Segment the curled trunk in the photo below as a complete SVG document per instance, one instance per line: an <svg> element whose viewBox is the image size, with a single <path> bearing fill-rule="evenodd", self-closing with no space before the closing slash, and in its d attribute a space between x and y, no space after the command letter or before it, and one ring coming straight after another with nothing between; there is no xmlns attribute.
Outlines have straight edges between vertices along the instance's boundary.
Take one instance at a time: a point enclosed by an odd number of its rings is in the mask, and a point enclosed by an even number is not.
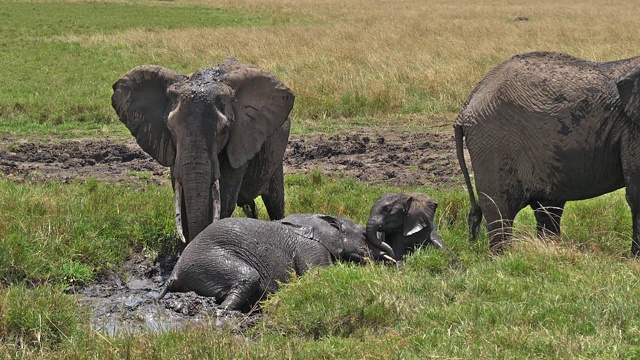
<svg viewBox="0 0 640 360"><path fill-rule="evenodd" d="M381 229L382 225L374 221L368 221L366 228L366 237L369 244L373 249L373 257L377 260L384 257L386 255L392 258L395 258L395 254L391 246L384 241L384 233L378 233ZM381 251L377 253L376 249Z"/></svg>

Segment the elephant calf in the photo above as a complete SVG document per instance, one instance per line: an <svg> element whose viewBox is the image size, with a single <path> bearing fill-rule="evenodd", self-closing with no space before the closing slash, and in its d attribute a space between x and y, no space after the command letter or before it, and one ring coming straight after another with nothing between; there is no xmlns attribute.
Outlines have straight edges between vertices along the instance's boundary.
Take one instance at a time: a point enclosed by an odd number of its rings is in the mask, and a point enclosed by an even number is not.
<svg viewBox="0 0 640 360"><path fill-rule="evenodd" d="M448 248L437 232L433 223L437 203L431 199L428 195L416 193L411 194L393 193L387 193L380 196L375 202L370 211L370 215L366 227L367 240L372 248L380 250L371 252L378 255L381 251L395 260L400 261L404 255L413 251L416 247L430 244L440 248Z"/></svg>
<svg viewBox="0 0 640 360"><path fill-rule="evenodd" d="M299 276L312 266L327 266L338 260L361 262L369 255L369 249L365 239L365 232L363 227L345 218L316 214L295 214L281 220L269 222L248 218L227 218L216 222L204 229L184 250L158 299L163 298L167 292L184 292L193 291L202 296L213 297L227 310L247 310L266 294L274 292L279 288L278 283L287 281L291 269Z"/></svg>

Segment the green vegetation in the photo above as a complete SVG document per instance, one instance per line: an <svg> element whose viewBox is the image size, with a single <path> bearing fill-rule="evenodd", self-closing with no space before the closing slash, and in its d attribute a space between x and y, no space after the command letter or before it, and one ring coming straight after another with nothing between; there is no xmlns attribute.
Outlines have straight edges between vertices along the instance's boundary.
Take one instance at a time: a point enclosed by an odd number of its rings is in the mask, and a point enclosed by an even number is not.
<svg viewBox="0 0 640 360"><path fill-rule="evenodd" d="M634 357L640 350L640 318L636 310L640 305L640 289L637 285L638 262L626 257L630 244L630 218L622 191L587 201L571 203L566 210L565 235L562 239L541 241L528 235L534 232L533 214L528 210L518 217L514 247L503 256L489 257L486 232L477 243L468 243L465 221L468 204L464 190L442 192L426 189L407 189L428 192L440 201L436 222L440 233L453 250L448 254L431 249L422 250L408 258L402 268L372 265L361 267L344 264L321 270L314 270L289 284L264 304L265 320L246 334L254 340L248 343L230 331L215 332L196 326L176 333L128 335L106 338L88 329L87 314L63 288L71 284L90 282L102 269L114 269L133 248L161 253L177 242L172 221L170 188L149 184L134 186L112 185L90 180L82 184L18 184L8 181L0 181L1 218L0 281L5 287L0 293L0 350L7 354L30 354L36 357L100 357L106 350L141 358L192 356L207 356L243 358L290 356L294 357L401 358L424 358L430 356L485 358L526 356L562 358L573 357L608 358L613 348L620 357ZM372 186L348 179L333 179L317 171L310 174L289 176L286 180L287 212L322 212L344 215L364 224L371 203L383 192L401 190L393 187Z"/></svg>
<svg viewBox="0 0 640 360"><path fill-rule="evenodd" d="M15 116L27 115L31 122L59 125L70 122L76 126L83 123L102 124L112 123L116 118L110 105L111 85L130 68L155 60L153 53L141 51L125 44L112 44L100 40L90 41L91 36L103 37L133 29L148 33L167 30L230 27L264 26L277 20L258 13L193 5L176 5L170 2L114 3L52 3L8 2L4 1L0 11L0 61L3 65L0 70L4 91L0 91L0 117L11 120ZM185 69L183 65L156 59L163 65L190 72L196 69Z"/></svg>
<svg viewBox="0 0 640 360"><path fill-rule="evenodd" d="M372 201L384 191L418 191L430 193L439 203L436 224L452 253L425 249L407 258L403 267L341 265L311 272L291 282L264 304L264 320L244 334L194 326L172 333L105 336L90 329L88 312L66 291L69 286L90 283L104 270L115 269L132 251L169 252L176 243L171 189L143 181L142 185L113 185L89 179L83 183L17 183L0 177L0 357L49 358L359 358L637 358L640 354L640 309L639 262L628 257L631 240L631 218L622 191L567 206L563 220L564 235L559 239L542 241L534 238L534 217L529 209L518 216L513 247L500 257L489 256L486 231L475 244L467 242L466 217L469 202L463 189L399 189L333 178L318 172L286 177L287 212L322 212L346 216L364 224ZM334 133L368 126L381 130L449 127L457 110L481 75L513 54L536 50L557 50L600 62L638 55L637 1L544 0L529 4L504 0L479 2L466 0L443 1L297 0L202 1L108 0L0 1L0 134L16 138L57 139L73 137L131 136L110 107L111 84L131 68L150 62L186 73L216 64L229 54L274 72L296 92L293 134ZM145 181L144 172L128 174Z"/></svg>

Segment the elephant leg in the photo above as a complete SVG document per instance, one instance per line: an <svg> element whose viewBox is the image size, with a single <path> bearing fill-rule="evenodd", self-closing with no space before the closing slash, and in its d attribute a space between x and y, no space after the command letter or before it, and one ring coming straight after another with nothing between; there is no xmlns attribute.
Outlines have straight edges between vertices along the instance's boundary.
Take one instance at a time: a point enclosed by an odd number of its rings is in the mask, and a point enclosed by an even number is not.
<svg viewBox="0 0 640 360"><path fill-rule="evenodd" d="M530 205L534 212L537 223L537 233L539 237L554 236L560 236L560 224L564 206L566 202L564 201L552 201L546 200L544 201L533 201Z"/></svg>
<svg viewBox="0 0 640 360"><path fill-rule="evenodd" d="M262 194L262 198L268 213L271 220L278 220L284 218L285 213L284 209L285 207L284 188L283 166L281 162L277 169L276 169L269 182L266 193Z"/></svg>
<svg viewBox="0 0 640 360"><path fill-rule="evenodd" d="M249 201L251 202L242 205L243 212L244 212L246 217L257 219L258 219L258 215L255 202L254 200Z"/></svg>
<svg viewBox="0 0 640 360"><path fill-rule="evenodd" d="M640 254L640 192L638 186L633 184L633 181L628 181L626 188L626 199L630 207L632 214L633 235L632 238L631 255L637 258Z"/></svg>
<svg viewBox="0 0 640 360"><path fill-rule="evenodd" d="M220 167L220 188L221 210L220 218L224 218L231 217L236 207L237 202L243 179L246 172L247 164L235 169L229 164L226 154L219 157Z"/></svg>
<svg viewBox="0 0 640 360"><path fill-rule="evenodd" d="M220 307L226 310L239 310L252 299L257 299L258 292L260 288L260 276L257 270L243 263L236 263L233 269L228 269L234 272L228 277L220 277L223 279L227 279L234 282L231 286L224 301L221 303Z"/></svg>
<svg viewBox="0 0 640 360"><path fill-rule="evenodd" d="M501 195L492 196L479 191L481 195L480 205L485 216L490 237L490 248L492 253L501 253L509 241L512 235L512 229L514 220L517 214L524 206L515 201L511 198Z"/></svg>

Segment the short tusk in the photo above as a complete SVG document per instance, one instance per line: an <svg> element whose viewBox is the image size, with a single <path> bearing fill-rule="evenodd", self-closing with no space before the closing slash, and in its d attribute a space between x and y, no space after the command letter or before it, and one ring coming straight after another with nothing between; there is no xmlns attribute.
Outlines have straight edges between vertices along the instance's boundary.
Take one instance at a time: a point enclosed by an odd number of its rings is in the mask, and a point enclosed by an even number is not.
<svg viewBox="0 0 640 360"><path fill-rule="evenodd" d="M219 220L220 218L221 207L220 202L220 189L219 180L217 180L213 182L212 189L212 215L213 221Z"/></svg>
<svg viewBox="0 0 640 360"><path fill-rule="evenodd" d="M181 211L182 199L182 184L178 181L176 181L175 190L175 218L178 234L180 239L183 243L187 243L184 233L182 223Z"/></svg>
<svg viewBox="0 0 640 360"><path fill-rule="evenodd" d="M395 264L396 262L397 264L397 261L388 255L383 253L382 258L391 262Z"/></svg>

